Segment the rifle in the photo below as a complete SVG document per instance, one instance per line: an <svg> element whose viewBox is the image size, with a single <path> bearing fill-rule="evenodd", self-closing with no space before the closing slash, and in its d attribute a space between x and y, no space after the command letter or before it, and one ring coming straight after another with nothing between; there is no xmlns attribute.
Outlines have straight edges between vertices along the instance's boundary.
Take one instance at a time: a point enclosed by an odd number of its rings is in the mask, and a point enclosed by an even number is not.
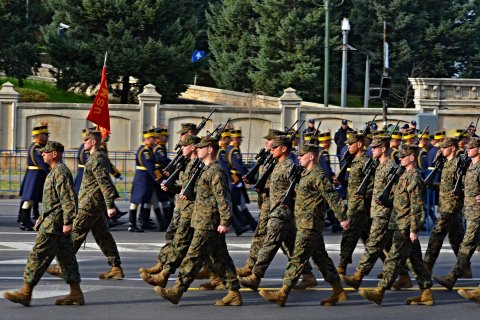
<svg viewBox="0 0 480 320"><path fill-rule="evenodd" d="M173 150L177 151L175 158L162 170L168 173L168 175L170 175L174 172L177 165L179 165L180 161L185 161L184 156L182 159L181 141L179 141L175 147L175 149ZM202 117L202 121L196 127L194 131L194 135L196 135L203 129L206 124L207 121L209 120L213 113L216 109L213 109L211 113L209 114L207 118Z"/></svg>
<svg viewBox="0 0 480 320"><path fill-rule="evenodd" d="M274 158L272 154L269 154L265 161L266 170L254 186L254 189L259 193L263 193L265 189L265 186L268 179L275 166L278 162L278 159ZM291 136L290 134L290 141L294 140L296 135L299 131L305 121L302 121L295 131ZM296 120L295 124L298 122Z"/></svg>
<svg viewBox="0 0 480 320"><path fill-rule="evenodd" d="M282 198L281 204L288 206L289 208L293 208L295 203L294 197L295 195L295 188L299 181L301 177L301 175L304 170L303 166L297 165L293 165L289 171L288 178L289 181L290 179L290 184L285 194Z"/></svg>
<svg viewBox="0 0 480 320"><path fill-rule="evenodd" d="M314 141L312 142L315 143L315 139L319 132L319 128L322 122L320 121L316 129L311 137L310 136L310 141Z"/></svg>
<svg viewBox="0 0 480 320"><path fill-rule="evenodd" d="M462 156L457 159L456 172L455 171L456 178L456 182L454 187L453 194L456 196L462 196L463 192L462 179L468 169L469 166L471 162L471 159L467 157L467 151L465 148L464 154L463 152ZM462 139L468 130L473 124L473 122L471 122L469 126L467 128L459 137L459 141ZM480 119L480 116L477 120L477 125L478 123L478 119Z"/></svg>
<svg viewBox="0 0 480 320"><path fill-rule="evenodd" d="M405 171L406 170L403 166L399 165L396 165L391 169L387 176L390 176L390 179L378 199L384 206L391 206L391 204L389 200L390 195L393 185L397 182L400 177ZM427 126L424 130L421 135L416 137L413 144L418 145L418 144L420 140L429 128L429 126Z"/></svg>
<svg viewBox="0 0 480 320"><path fill-rule="evenodd" d="M443 155L441 151L442 150L438 150L433 160L434 169L432 170L424 180L425 184L430 187L433 183L433 181L435 178L440 169L442 169L444 164L447 160Z"/></svg>
<svg viewBox="0 0 480 320"><path fill-rule="evenodd" d="M259 169L265 162L269 155L269 152L264 148L262 148L257 154L255 158L257 161L254 166L248 172L245 176L245 180L249 182L253 182L258 173Z"/></svg>

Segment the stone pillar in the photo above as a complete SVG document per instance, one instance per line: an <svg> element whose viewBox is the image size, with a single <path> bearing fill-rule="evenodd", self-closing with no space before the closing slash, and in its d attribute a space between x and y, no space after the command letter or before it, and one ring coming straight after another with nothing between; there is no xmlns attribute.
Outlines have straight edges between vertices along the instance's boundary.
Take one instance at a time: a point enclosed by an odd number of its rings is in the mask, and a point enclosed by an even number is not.
<svg viewBox="0 0 480 320"><path fill-rule="evenodd" d="M279 129L284 130L286 126L288 128L292 126L295 121L300 121L300 106L302 99L296 94L296 90L290 87L284 90L284 94L280 97L278 102L281 109L281 123L282 127Z"/></svg>
<svg viewBox="0 0 480 320"><path fill-rule="evenodd" d="M140 122L138 127L140 131L139 133L139 137L143 137L142 136L143 131L155 127L159 126L159 118L160 120L159 112L161 101L162 96L156 90L155 86L151 84L147 84L144 88L143 92L140 94L138 96L140 108L140 116L139 118Z"/></svg>
<svg viewBox="0 0 480 320"><path fill-rule="evenodd" d="M0 92L0 149L5 150L12 150L16 148L17 144L16 130L17 110L17 105L20 97L19 93L14 90L14 86L9 82L4 83Z"/></svg>

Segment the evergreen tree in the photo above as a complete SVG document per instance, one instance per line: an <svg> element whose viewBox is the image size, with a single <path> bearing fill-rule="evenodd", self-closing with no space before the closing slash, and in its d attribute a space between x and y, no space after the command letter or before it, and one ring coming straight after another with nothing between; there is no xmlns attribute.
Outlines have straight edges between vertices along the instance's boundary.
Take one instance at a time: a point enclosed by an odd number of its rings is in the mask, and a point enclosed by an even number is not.
<svg viewBox="0 0 480 320"><path fill-rule="evenodd" d="M108 52L107 71L110 84L121 82L121 102L126 103L129 99L130 83L131 77L138 79L137 86L141 87L152 82L167 101L173 99L186 89L185 85L194 76L190 58L194 47L196 31L196 17L182 15L187 0L170 1L166 0L45 0L45 4L53 14L51 24L43 29L45 42L53 64L60 71L56 76L59 86L67 88L76 83L98 84L100 75L100 68L103 63L105 52ZM71 27L59 33L60 22Z"/></svg>
<svg viewBox="0 0 480 320"><path fill-rule="evenodd" d="M4 71L6 75L17 78L20 86L23 86L23 80L32 74L32 68L37 68L40 64L37 47L36 48L35 27L29 22L31 21L27 12L26 2L22 1L8 0L0 0L0 33L0 70Z"/></svg>
<svg viewBox="0 0 480 320"><path fill-rule="evenodd" d="M253 11L250 0L226 0L221 3L210 5L210 9L207 15L207 19L209 26L208 33L209 47L213 57L209 58L210 71L212 76L220 88L239 91L252 91L252 83L247 74L251 68L251 57L255 55L257 48L254 39L255 25L256 15Z"/></svg>

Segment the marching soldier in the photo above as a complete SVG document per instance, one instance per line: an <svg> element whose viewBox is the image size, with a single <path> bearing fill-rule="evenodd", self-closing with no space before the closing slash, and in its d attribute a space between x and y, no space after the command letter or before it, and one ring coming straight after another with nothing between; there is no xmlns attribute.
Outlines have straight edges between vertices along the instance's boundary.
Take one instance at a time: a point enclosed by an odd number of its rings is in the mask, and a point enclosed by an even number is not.
<svg viewBox="0 0 480 320"><path fill-rule="evenodd" d="M42 199L43 188L46 177L49 172L49 168L47 164L45 164L41 155L40 149L46 145L49 136L48 127L45 123L40 126L34 127L32 130L33 142L29 147L27 159L27 170L20 189L20 194L22 200L18 222L20 230L25 231L33 231L33 224L30 215L33 206L33 216L35 220L39 217L38 206Z"/></svg>
<svg viewBox="0 0 480 320"><path fill-rule="evenodd" d="M64 146L57 142L49 141L40 151L45 162L51 169L45 180L42 198L43 210L34 228L38 231L37 239L26 264L23 278L24 284L21 290L16 292L5 292L4 297L13 302L26 306L30 305L33 290L47 269L52 260L56 257L63 271L63 278L70 286L70 294L56 300L55 305L81 305L85 303L83 294L80 287L80 276L71 236L72 224L77 213L77 197L73 187L73 178L69 169L62 161Z"/></svg>
<svg viewBox="0 0 480 320"><path fill-rule="evenodd" d="M328 177L318 166L318 146L306 143L298 153L300 165L305 168L296 187L296 200L294 212L294 218L296 230L295 246L283 276L283 286L277 291L260 290L259 294L268 301L274 302L283 307L286 303L289 293L299 278L305 265L311 257L327 282L332 286L333 296L321 300L320 305L333 305L347 300L347 295L341 285L339 276L331 259L326 250L322 233L326 203L336 212L344 227L348 227L346 209Z"/></svg>
<svg viewBox="0 0 480 320"><path fill-rule="evenodd" d="M462 211L463 205L463 199L452 195L456 181L456 177L457 159L456 155L458 139L453 138L445 138L445 140L438 145L442 154L446 159L441 172L440 184L435 186L439 191L439 200L438 211L440 216L436 221L430 234L428 245L424 258L425 266L431 275L436 261L438 257L446 235L448 234L450 244L455 254L458 255L460 244L464 236ZM472 272L468 264L464 273L471 278Z"/></svg>
<svg viewBox="0 0 480 320"><path fill-rule="evenodd" d="M196 195L191 225L194 229L193 238L187 253L181 264L178 277L174 287L166 289L156 285L154 289L156 293L174 304L178 304L184 292L186 292L193 281L195 274L199 272L205 262L210 258L215 266L223 266L228 294L220 300L215 301L215 306L239 306L243 303L239 290L240 286L236 274L234 264L228 252L225 238L225 234L229 231L232 207L226 176L216 161L216 157L219 148L217 139L206 136L196 145L198 157L205 165L197 181L196 188ZM186 197L179 195L182 199Z"/></svg>
<svg viewBox="0 0 480 320"><path fill-rule="evenodd" d="M369 206L372 193L373 182L370 183L365 197L360 197L356 195L356 191L361 184L365 175L363 169L368 159L365 153L365 143L364 136L360 134L355 134L347 139L348 151L354 158L351 164L349 174L347 191L348 213L347 211L348 218L351 220L349 229L343 231L341 244L340 261L337 270L340 275L345 275L346 271L347 265L352 262L352 255L359 239L366 243L370 226Z"/></svg>
<svg viewBox="0 0 480 320"><path fill-rule="evenodd" d="M413 145L403 144L398 153L402 166L406 169L405 173L400 176L399 180L392 190L393 198L393 207L392 214L390 218L389 228L394 230L392 246L385 261L383 269L383 277L380 281L375 289L362 289L358 292L362 297L375 303L381 305L386 289L391 287L396 278L405 265L407 258L409 259L417 278L417 281L422 292L421 296L406 299L406 304L413 305L434 305L434 299L431 290L432 282L430 276L423 263L420 243L418 239L418 232L424 216L425 205L424 198L425 189L422 177L420 172L416 167L419 150L417 145ZM376 202L380 205L389 205L378 201Z"/></svg>
<svg viewBox="0 0 480 320"><path fill-rule="evenodd" d="M148 214L153 193L155 188L155 184L159 182L162 177L161 172L155 168L155 162L153 152L152 150L155 144L156 133L154 128L143 132L143 136L144 144L139 147L136 154L136 167L135 174L132 186L130 211L129 216L129 232L144 232L143 227L148 223ZM140 214L141 227L138 229L136 222L138 204L143 204Z"/></svg>
<svg viewBox="0 0 480 320"><path fill-rule="evenodd" d="M479 181L480 171L480 138L471 138L469 142L466 146L468 158L472 159L464 178L464 205L463 210L466 223L466 227L465 234L459 248L457 256L457 262L450 271L447 276L434 276L433 279L449 290L452 290L458 278L463 277L470 264L471 257L479 244L480 234L479 222L480 220L480 185ZM466 291L458 292L465 298Z"/></svg>

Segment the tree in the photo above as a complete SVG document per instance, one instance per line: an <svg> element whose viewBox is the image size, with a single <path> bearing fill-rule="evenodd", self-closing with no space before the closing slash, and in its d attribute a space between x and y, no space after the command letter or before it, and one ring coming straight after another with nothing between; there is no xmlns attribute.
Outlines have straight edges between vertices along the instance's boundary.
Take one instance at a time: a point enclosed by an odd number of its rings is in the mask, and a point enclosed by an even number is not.
<svg viewBox="0 0 480 320"><path fill-rule="evenodd" d="M188 0L169 1L165 0L45 0L45 5L53 13L52 23L43 29L45 42L53 64L59 71L56 75L58 85L64 89L78 83L99 84L100 70L105 52L108 52L107 70L109 84L120 82L120 95L122 104L128 102L132 77L139 80L134 84L140 88L149 83L153 83L167 101L175 98L184 91L188 82L193 76L193 66L190 59L194 46L197 28L195 16L182 16L182 12ZM67 30L63 30L63 37L59 32L60 22L71 27Z"/></svg>
<svg viewBox="0 0 480 320"><path fill-rule="evenodd" d="M209 60L210 70L212 76L220 88L239 91L252 91L253 85L248 75L252 67L251 61L251 57L255 55L258 49L255 42L255 21L257 16L253 10L250 0L226 0L221 3L215 4L211 4L209 11L206 15L209 27L208 32L209 45L212 56Z"/></svg>
<svg viewBox="0 0 480 320"><path fill-rule="evenodd" d="M32 70L39 66L40 62L36 45L35 29L27 15L26 3L24 1L4 0L0 0L0 33L0 69L4 71L6 75L17 78L20 86L23 86L23 82L28 76L32 74Z"/></svg>

